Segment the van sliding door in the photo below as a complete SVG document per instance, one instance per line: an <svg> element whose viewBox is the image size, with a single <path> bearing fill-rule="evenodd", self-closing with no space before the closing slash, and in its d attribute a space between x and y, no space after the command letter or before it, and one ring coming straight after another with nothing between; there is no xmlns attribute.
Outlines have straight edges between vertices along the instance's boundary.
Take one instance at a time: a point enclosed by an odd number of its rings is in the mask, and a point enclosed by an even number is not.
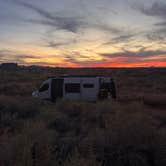
<svg viewBox="0 0 166 166"><path fill-rule="evenodd" d="M80 82L80 78L74 78L76 77L72 78L71 77L69 78L65 78L64 81L64 97L65 99L74 100L80 100L81 88Z"/></svg>
<svg viewBox="0 0 166 166"><path fill-rule="evenodd" d="M82 84L81 94L81 98L86 101L95 101L97 100L98 92L99 85L98 78L83 78L81 82Z"/></svg>
<svg viewBox="0 0 166 166"><path fill-rule="evenodd" d="M64 79L52 79L51 88L51 97L53 101L56 101L57 98L62 98L63 96L63 89Z"/></svg>

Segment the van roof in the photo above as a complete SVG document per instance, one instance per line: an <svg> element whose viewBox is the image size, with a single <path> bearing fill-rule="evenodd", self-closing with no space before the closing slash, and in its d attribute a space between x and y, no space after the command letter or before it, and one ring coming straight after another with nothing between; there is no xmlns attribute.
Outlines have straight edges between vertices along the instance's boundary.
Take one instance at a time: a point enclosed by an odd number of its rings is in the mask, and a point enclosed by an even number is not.
<svg viewBox="0 0 166 166"><path fill-rule="evenodd" d="M100 77L104 77L109 78L107 77L111 78L111 77L107 75L103 76L105 75L100 76L102 75L56 75L58 76L53 76L48 78L68 78L73 77L71 78L76 77L89 77L87 78L93 77L91 78L95 77L93 78Z"/></svg>

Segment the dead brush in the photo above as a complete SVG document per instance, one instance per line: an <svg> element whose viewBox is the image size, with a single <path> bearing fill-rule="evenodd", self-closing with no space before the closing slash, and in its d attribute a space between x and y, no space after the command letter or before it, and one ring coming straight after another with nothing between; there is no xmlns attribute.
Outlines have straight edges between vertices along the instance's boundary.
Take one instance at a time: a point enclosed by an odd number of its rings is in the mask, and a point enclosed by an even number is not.
<svg viewBox="0 0 166 166"><path fill-rule="evenodd" d="M8 132L13 133L20 129L22 121L29 119L33 119L37 117L40 113L40 103L39 105L38 101L32 100L29 98L24 99L20 97L12 97L1 95L0 98L0 128L1 130L5 130L8 129Z"/></svg>
<svg viewBox="0 0 166 166"><path fill-rule="evenodd" d="M166 95L158 95L148 94L150 95L145 95L143 98L143 100L144 104L152 107L162 107L166 108Z"/></svg>

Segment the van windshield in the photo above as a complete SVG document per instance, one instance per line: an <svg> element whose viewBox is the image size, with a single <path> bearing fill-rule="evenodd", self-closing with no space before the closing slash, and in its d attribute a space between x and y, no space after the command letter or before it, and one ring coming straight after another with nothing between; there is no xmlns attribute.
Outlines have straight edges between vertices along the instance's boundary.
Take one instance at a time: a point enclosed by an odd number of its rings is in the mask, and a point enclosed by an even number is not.
<svg viewBox="0 0 166 166"><path fill-rule="evenodd" d="M41 92L45 91L49 89L49 85L50 84L46 83L44 84L39 88L39 92Z"/></svg>

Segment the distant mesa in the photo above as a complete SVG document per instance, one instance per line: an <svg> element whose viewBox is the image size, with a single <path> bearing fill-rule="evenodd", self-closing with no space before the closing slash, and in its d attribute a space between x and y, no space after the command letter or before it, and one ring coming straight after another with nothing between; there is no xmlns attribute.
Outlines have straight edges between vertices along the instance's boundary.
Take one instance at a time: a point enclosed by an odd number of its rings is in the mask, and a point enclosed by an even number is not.
<svg viewBox="0 0 166 166"><path fill-rule="evenodd" d="M0 66L1 69L10 70L17 69L18 68L18 64L16 63L2 63Z"/></svg>
<svg viewBox="0 0 166 166"><path fill-rule="evenodd" d="M1 63L0 65L0 69L5 70L13 70L28 69L37 70L40 69L38 70L49 68L49 67L35 65L29 66L20 65L17 63Z"/></svg>

